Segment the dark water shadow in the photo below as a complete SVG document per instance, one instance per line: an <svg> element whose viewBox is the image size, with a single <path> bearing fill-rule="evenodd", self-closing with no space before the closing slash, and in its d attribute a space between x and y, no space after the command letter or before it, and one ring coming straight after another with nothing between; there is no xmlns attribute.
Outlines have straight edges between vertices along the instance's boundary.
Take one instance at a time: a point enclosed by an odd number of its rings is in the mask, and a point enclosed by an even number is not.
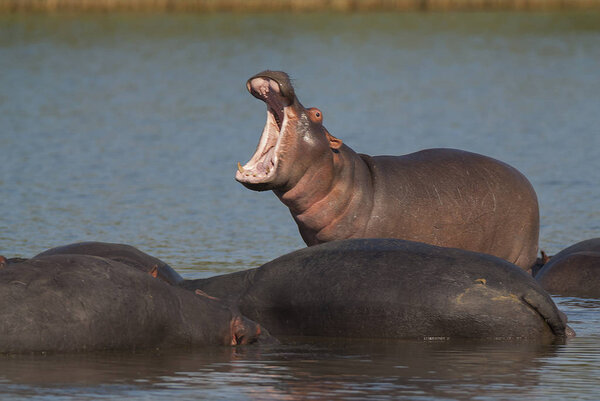
<svg viewBox="0 0 600 401"><path fill-rule="evenodd" d="M84 394L95 397L108 393L112 397L132 396L140 392L147 396L174 396L183 398L199 391L206 397L213 399L309 399L313 398L346 399L366 397L470 397L482 393L509 395L538 385L541 365L556 355L561 346L514 342L499 343L390 341L302 338L285 338L285 345L270 346L226 347L196 350L159 351L132 354L106 353L71 355L50 355L4 356L0 358L0 390L5 394L28 396L39 392L71 397Z"/></svg>

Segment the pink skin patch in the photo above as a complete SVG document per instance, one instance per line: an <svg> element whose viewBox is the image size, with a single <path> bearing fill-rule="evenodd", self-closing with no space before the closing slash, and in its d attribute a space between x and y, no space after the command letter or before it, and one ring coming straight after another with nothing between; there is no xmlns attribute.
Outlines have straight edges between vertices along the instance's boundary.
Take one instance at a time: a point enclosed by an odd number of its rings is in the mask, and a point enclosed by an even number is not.
<svg viewBox="0 0 600 401"><path fill-rule="evenodd" d="M253 157L243 166L238 162L238 170L236 174L236 179L241 182L256 183L264 182L274 174L278 164L278 148L282 135L285 130L286 116L286 108L279 86L276 81L270 79L258 77L247 83L248 91L254 96L264 101L267 105L267 120L258 145Z"/></svg>
<svg viewBox="0 0 600 401"><path fill-rule="evenodd" d="M202 296L212 300L219 301L220 301L220 299L216 297L214 297L209 295L203 291L199 289L196 289L195 292L196 295Z"/></svg>

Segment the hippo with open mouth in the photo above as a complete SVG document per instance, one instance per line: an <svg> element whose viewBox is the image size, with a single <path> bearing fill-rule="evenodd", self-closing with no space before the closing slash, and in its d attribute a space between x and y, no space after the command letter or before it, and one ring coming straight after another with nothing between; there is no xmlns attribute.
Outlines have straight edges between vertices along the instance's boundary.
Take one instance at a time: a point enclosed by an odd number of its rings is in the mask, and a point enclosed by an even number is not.
<svg viewBox="0 0 600 401"><path fill-rule="evenodd" d="M308 246L330 241L351 238L397 238L428 243L439 246L459 248L498 256L528 271L535 262L538 249L539 215L537 196L530 183L519 171L504 163L486 156L454 149L429 149L401 156L370 156L356 153L327 131L323 124L323 113L317 108L304 108L297 98L287 73L277 71L264 71L247 80L247 91L267 104L267 120L255 154L245 165L239 164L235 179L250 189L259 191L272 190L290 210L302 237Z"/></svg>

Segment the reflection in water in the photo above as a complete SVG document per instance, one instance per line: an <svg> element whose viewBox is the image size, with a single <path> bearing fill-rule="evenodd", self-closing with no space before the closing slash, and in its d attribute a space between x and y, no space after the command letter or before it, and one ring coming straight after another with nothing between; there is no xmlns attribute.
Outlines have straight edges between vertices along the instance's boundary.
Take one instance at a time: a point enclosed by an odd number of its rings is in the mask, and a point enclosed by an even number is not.
<svg viewBox="0 0 600 401"><path fill-rule="evenodd" d="M42 393L67 398L111 396L111 397L148 398L174 397L180 400L200 395L208 399L350 399L414 397L464 399L482 396L492 399L516 398L527 395L559 398L569 394L556 391L556 387L566 383L571 391L587 391L593 396L596 372L589 372L589 368L600 364L600 355L593 341L576 341L566 346L547 346L524 343L495 343L491 344L399 341L354 341L334 339L288 338L285 345L265 347L245 347L129 354L22 356L0 358L0 392L28 396ZM583 352L589 354L587 359L572 359Z"/></svg>
<svg viewBox="0 0 600 401"><path fill-rule="evenodd" d="M189 394L199 391L210 399L256 395L257 399L273 398L282 399L332 398L418 395L442 397L473 396L485 388L488 394L510 394L510 387L518 391L538 385L538 373L544 359L555 357L557 347L518 343L502 343L494 344L327 340L307 339L289 339L288 344L270 347L247 347L153 353L128 355L124 354L21 356L0 359L0 369L4 384L0 384L0 390L17 390L8 383L19 383L21 393L40 388L54 389L56 393L83 392L97 393L108 390L113 394L143 391L165 395L165 391L179 390ZM68 386L66 390L58 390L63 386Z"/></svg>
<svg viewBox="0 0 600 401"><path fill-rule="evenodd" d="M293 379L286 382L286 394L290 394L299 399L310 396L321 396L326 398L332 395L340 397L354 393L359 397L366 394L373 396L393 395L450 397L459 395L473 396L483 387L512 383L522 389L537 384L537 375L523 375L525 369L538 370L537 358L552 356L553 348L528 344L500 344L488 345L405 342L393 343L361 342L329 342L314 348L288 357L285 362L290 368Z"/></svg>

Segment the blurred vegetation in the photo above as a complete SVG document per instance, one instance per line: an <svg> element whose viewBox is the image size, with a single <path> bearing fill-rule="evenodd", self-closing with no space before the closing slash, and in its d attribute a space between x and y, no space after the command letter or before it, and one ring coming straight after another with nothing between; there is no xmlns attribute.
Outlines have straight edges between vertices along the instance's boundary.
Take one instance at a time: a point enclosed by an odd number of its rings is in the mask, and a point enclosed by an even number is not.
<svg viewBox="0 0 600 401"><path fill-rule="evenodd" d="M0 13L37 12L84 11L96 12L125 11L203 12L229 11L234 12L261 12L284 11L300 12L321 11L338 11L343 12L366 11L413 11L417 10L428 11L461 10L548 10L571 9L600 9L600 0L0 0Z"/></svg>

